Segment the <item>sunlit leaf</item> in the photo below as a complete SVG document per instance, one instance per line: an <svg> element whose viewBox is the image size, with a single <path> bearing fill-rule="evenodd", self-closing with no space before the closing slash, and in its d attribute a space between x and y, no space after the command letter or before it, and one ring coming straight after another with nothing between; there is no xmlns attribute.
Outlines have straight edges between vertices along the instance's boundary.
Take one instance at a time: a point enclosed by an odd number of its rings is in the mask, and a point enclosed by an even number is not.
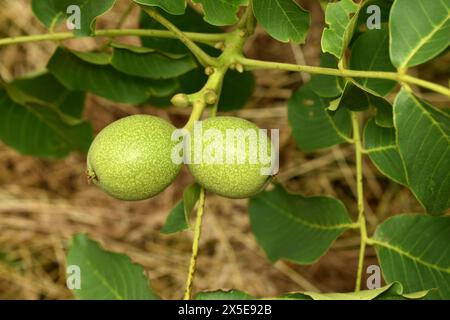
<svg viewBox="0 0 450 320"><path fill-rule="evenodd" d="M426 0L396 0L392 6L389 23L390 31L390 53L391 59L394 65L399 68L411 67L425 62L435 57L450 45L450 1L446 0L438 0L434 1Z"/></svg>
<svg viewBox="0 0 450 320"><path fill-rule="evenodd" d="M253 0L253 9L255 16L258 21L271 36L276 39L283 42L287 42L291 41L295 43L300 43L304 42L310 25L310 14L293 0Z"/></svg>
<svg viewBox="0 0 450 320"><path fill-rule="evenodd" d="M431 298L450 299L450 257L448 253L450 249L450 217L434 217L423 215L408 215L404 214L392 217L377 227L374 237L374 242L383 273L384 279L388 282L398 281L402 283L407 293L423 290L438 289L431 292Z"/></svg>
<svg viewBox="0 0 450 320"><path fill-rule="evenodd" d="M359 6L351 0L343 0L333 3L328 3L325 13L325 22L328 26L323 32L321 41L322 51L330 53L337 57L339 59L341 59L345 50L350 42L358 17Z"/></svg>
<svg viewBox="0 0 450 320"><path fill-rule="evenodd" d="M416 197L426 209L428 213L435 214L443 213L450 205L450 161L447 161L450 157L450 114L434 107L403 89L398 95L394 104L394 122L397 135L397 143L405 166L408 185Z"/></svg>
<svg viewBox="0 0 450 320"><path fill-rule="evenodd" d="M194 3L201 4L205 13L204 19L210 24L220 26L229 25L233 24L237 22L237 12L240 6L248 4L248 0L193 0Z"/></svg>

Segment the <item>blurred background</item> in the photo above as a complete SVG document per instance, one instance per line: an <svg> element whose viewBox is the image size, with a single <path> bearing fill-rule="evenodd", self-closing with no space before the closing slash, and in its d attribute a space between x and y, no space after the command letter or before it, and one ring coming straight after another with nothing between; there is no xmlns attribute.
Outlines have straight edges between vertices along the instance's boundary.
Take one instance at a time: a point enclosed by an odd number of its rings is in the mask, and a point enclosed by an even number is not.
<svg viewBox="0 0 450 320"><path fill-rule="evenodd" d="M74 233L84 232L102 243L107 249L126 254L145 268L155 290L162 298L171 299L182 297L190 255L192 235L189 231L171 235L159 233L167 215L180 198L183 190L193 180L185 168L174 184L157 197L142 202L122 202L111 198L94 186L88 184L85 175L85 154L73 154L61 160L44 160L20 155L0 141L0 299L71 299L72 295L65 285L65 254L69 240ZM198 262L198 271L194 285L194 291L237 288L259 297L268 297L291 291L352 291L354 287L359 241L357 232L346 232L319 262L311 266L300 266L284 262L270 263L257 244L249 223L246 200L231 200L208 194ZM253 96L244 109L229 114L249 119L264 128L280 128L281 166L277 181L293 192L300 192L307 195L326 194L340 198L345 204L352 216L356 216L353 150L351 146L340 146L309 154L298 151L290 134L286 116L286 104L291 92L309 80L309 75L276 71L260 71L255 73L257 82ZM254 58L302 64L319 65L321 31L323 27L323 13L319 0L303 0L298 2L312 13L312 24L306 44L301 46L280 43L271 39L259 27L247 45L246 54ZM390 215L405 212L422 212L423 210L408 190L384 178L366 157L364 161L366 204L369 232L381 221ZM187 119L189 110L148 106L138 107L116 104L100 98L88 96L85 117L91 121L96 132L115 120L128 115L141 113L157 115L181 127ZM0 47L0 77L7 81L35 70L43 70L57 44L49 42ZM38 34L47 32L32 14L29 0L0 0L0 38L29 34ZM422 78L447 85L450 62L449 52L413 71ZM98 20L97 28L113 28L129 5L130 0L119 0L114 9ZM65 41L66 46L81 50L91 50L104 43L105 39L82 39ZM437 94L422 92L421 96L436 105L445 105L449 102ZM138 26L139 8L134 8L123 26L133 28ZM366 265L377 263L374 252L370 247L367 252ZM120 40L137 44L135 37Z"/></svg>

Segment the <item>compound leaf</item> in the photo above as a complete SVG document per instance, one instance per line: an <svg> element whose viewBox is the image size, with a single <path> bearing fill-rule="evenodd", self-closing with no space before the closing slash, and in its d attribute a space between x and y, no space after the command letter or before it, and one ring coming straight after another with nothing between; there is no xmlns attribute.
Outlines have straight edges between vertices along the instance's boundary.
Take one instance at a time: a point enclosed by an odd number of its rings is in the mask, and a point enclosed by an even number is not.
<svg viewBox="0 0 450 320"><path fill-rule="evenodd" d="M394 101L394 122L399 150L405 166L408 185L416 197L430 214L440 214L450 206L450 164L448 160L450 156L450 114L443 111L417 98L403 88Z"/></svg>
<svg viewBox="0 0 450 320"><path fill-rule="evenodd" d="M404 167L395 138L395 129L378 126L374 119L370 119L367 123L364 130L364 145L369 157L376 167L385 175L391 179L403 185L407 185Z"/></svg>
<svg viewBox="0 0 450 320"><path fill-rule="evenodd" d="M237 22L237 16L236 14L240 6L248 4L248 0L193 0L194 3L201 4L205 13L205 21L213 25L220 26L231 25Z"/></svg>
<svg viewBox="0 0 450 320"><path fill-rule="evenodd" d="M306 152L328 147L347 141L350 137L352 128L350 113L346 108L342 108L333 113L327 110L330 101L319 96L307 85L294 92L288 103L288 120L294 137L300 149Z"/></svg>
<svg viewBox="0 0 450 320"><path fill-rule="evenodd" d="M393 64L398 68L403 68L415 66L425 62L435 57L450 45L450 37L448 36L450 32L450 0L444 0L431 1L427 0L396 0L393 5L391 10L389 23L390 35L390 56Z"/></svg>
<svg viewBox="0 0 450 320"><path fill-rule="evenodd" d="M96 18L110 10L115 4L116 0L32 0L32 9L35 16L48 28L52 28L60 23L65 19L71 16L74 13L70 10L71 6L77 6L79 9L80 16L79 18L80 24L79 28L74 28L74 34L78 36L89 36L93 34L95 30L95 26Z"/></svg>
<svg viewBox="0 0 450 320"><path fill-rule="evenodd" d="M340 59L343 57L344 52L351 40L358 16L359 6L351 0L342 0L335 3L329 3L326 8L325 15L325 22L328 26L323 32L321 42L322 51L330 53Z"/></svg>
<svg viewBox="0 0 450 320"><path fill-rule="evenodd" d="M78 91L70 91L59 82L51 73L45 71L40 73L16 79L10 84L17 88L22 92L43 102L54 106L67 115L76 118L81 118L84 107L85 97L85 93Z"/></svg>
<svg viewBox="0 0 450 320"><path fill-rule="evenodd" d="M86 235L78 234L73 237L69 250L67 258L67 263L68 267L73 266L79 268L81 282L79 289L73 289L73 293L78 299L95 300L156 300L160 298L150 289L148 279L145 277L144 270L141 266L134 264L128 256L122 254L110 252L103 249L98 242L89 239Z"/></svg>
<svg viewBox="0 0 450 320"><path fill-rule="evenodd" d="M122 73L112 67L109 63L104 54L100 54L70 51L67 49L58 48L48 63L47 67L54 76L70 90L87 91L116 102L135 104L139 104L147 100L149 96L166 96L174 92L177 88L178 84L174 79L158 80L144 79L146 78L132 76Z"/></svg>
<svg viewBox="0 0 450 320"><path fill-rule="evenodd" d="M378 126L390 128L394 127L393 120L393 107L388 101L381 97L373 95L369 96L370 106L376 110L375 121Z"/></svg>
<svg viewBox="0 0 450 320"><path fill-rule="evenodd" d="M395 216L387 220L377 227L373 240L384 277L387 282L400 281L403 285L406 292L435 289L431 293L431 298L450 299L450 257L448 253L450 249L450 217L434 217L423 215L410 215L405 214Z"/></svg>
<svg viewBox="0 0 450 320"><path fill-rule="evenodd" d="M287 42L291 41L295 43L304 43L310 24L310 14L293 0L253 0L253 9L255 16L258 21L271 36L276 39L283 42Z"/></svg>
<svg viewBox="0 0 450 320"><path fill-rule="evenodd" d="M345 86L341 96L333 101L329 109L334 111L342 108L346 108L352 111L363 111L369 108L370 104L370 98L371 94L362 89L350 82L347 82Z"/></svg>
<svg viewBox="0 0 450 320"><path fill-rule="evenodd" d="M11 93L0 87L0 113L3 115L0 118L0 139L21 153L27 155L50 158L57 158L65 156L72 151L80 151L87 152L92 138L92 130L89 124L79 121L74 125L67 123L55 107L34 103L18 103L10 97Z"/></svg>
<svg viewBox="0 0 450 320"><path fill-rule="evenodd" d="M342 92L342 79L339 77L326 75L316 74L312 76L309 85L314 92L321 97L333 98L339 96ZM323 67L338 69L338 61L333 55L326 53L321 53L320 60L320 66Z"/></svg>
<svg viewBox="0 0 450 320"><path fill-rule="evenodd" d="M220 33L221 29L215 26L213 26L205 22L200 14L190 7L188 6L184 14L172 16L165 12L159 12L162 16L171 21L171 23L178 27L180 30L192 32L209 33ZM142 37L141 41L144 47L157 49L171 53L190 53L189 49L181 42L177 39L173 39L150 37ZM140 28L145 29L150 29L165 30L165 27L144 12L142 12L140 18ZM220 52L217 50L211 52L209 47L201 47L210 54Z"/></svg>
<svg viewBox="0 0 450 320"><path fill-rule="evenodd" d="M111 45L115 48L111 59L111 63L114 68L126 74L147 78L160 79L165 79L177 77L197 67L196 63L191 54L171 54L152 49L141 47L137 47L115 43Z"/></svg>
<svg viewBox="0 0 450 320"><path fill-rule="evenodd" d="M390 61L389 52L389 34L386 26L381 29L368 30L358 37L352 46L350 62L350 68L355 70L378 71L394 71L395 69ZM396 82L391 80L368 78L353 78L356 82L368 90L382 96L387 94L396 86Z"/></svg>
<svg viewBox="0 0 450 320"><path fill-rule="evenodd" d="M321 196L306 197L287 193L281 186L276 186L274 190L262 192L250 199L249 206L250 219L253 232L258 242L272 262L283 258L301 264L311 264L318 260L328 249L331 245L343 232L351 227L352 223L344 206L340 201L331 197Z"/></svg>

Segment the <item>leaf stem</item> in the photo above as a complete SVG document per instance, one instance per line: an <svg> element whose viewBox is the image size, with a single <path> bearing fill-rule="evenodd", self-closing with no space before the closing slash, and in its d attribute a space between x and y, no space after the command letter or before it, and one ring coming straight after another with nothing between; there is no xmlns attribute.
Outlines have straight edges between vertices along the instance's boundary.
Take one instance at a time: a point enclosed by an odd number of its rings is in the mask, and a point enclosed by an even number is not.
<svg viewBox="0 0 450 320"><path fill-rule="evenodd" d="M166 30L150 29L106 29L95 31L94 36L99 37L116 37L127 36L150 37L168 38L177 39L176 35L170 31ZM59 33L54 33L31 35L12 37L0 39L0 46L43 41L59 41L77 38L72 32L57 32ZM184 32L184 35L188 38L193 41L210 45L213 45L218 42L226 39L227 34L223 33L216 33L212 34L189 32Z"/></svg>
<svg viewBox="0 0 450 320"><path fill-rule="evenodd" d="M361 287L362 273L364 265L365 252L368 235L367 234L364 206L363 179L362 154L362 145L361 141L359 121L358 117L358 113L352 111L352 120L354 141L355 149L356 171L357 199L358 215L358 219L360 234L360 246L355 289L356 292L360 291Z"/></svg>
<svg viewBox="0 0 450 320"><path fill-rule="evenodd" d="M168 20L157 12L154 8L147 7L145 6L141 6L142 10L155 20L165 27L177 37L197 58L202 65L207 66L212 66L216 64L216 59L210 56L201 49L197 44L184 34L184 33Z"/></svg>
<svg viewBox="0 0 450 320"><path fill-rule="evenodd" d="M319 74L343 77L357 77L374 78L390 80L412 84L416 85L441 94L450 98L450 90L444 86L411 76L407 74L392 72L370 71L327 68L301 65L251 59L240 56L235 61L245 66L248 70L259 69L277 69L298 72L306 72L312 74ZM147 29L106 29L94 31L93 36L100 37L114 37L129 36L166 38L179 39L179 35L167 30ZM43 41L62 41L77 38L72 32L53 33L21 36L0 39L0 46ZM194 42L202 43L213 46L218 42L225 41L230 34L222 33L209 34L205 33L185 32L180 31L184 36L188 40L201 50Z"/></svg>
<svg viewBox="0 0 450 320"><path fill-rule="evenodd" d="M435 83L420 79L407 74L392 72L374 71L352 70L343 68L339 69L328 68L293 64L259 60L246 58L242 56L237 58L237 61L247 68L248 70L261 69L275 69L299 72L305 72L313 74L319 74L343 77L356 77L371 78L384 79L414 84L449 97L450 97L450 89Z"/></svg>
<svg viewBox="0 0 450 320"><path fill-rule="evenodd" d="M186 287L184 296L184 300L190 300L192 296L193 281L196 271L196 266L199 248L199 243L201 234L201 230L203 218L205 202L205 192L204 188L201 188L198 206L195 226L194 233L194 237L192 249L192 253L189 268L188 275L186 283Z"/></svg>

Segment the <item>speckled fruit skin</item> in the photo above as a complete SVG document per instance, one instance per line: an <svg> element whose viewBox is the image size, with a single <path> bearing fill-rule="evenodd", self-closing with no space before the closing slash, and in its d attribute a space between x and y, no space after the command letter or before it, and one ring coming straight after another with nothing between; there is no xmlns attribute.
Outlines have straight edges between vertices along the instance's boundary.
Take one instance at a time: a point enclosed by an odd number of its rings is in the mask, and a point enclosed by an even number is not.
<svg viewBox="0 0 450 320"><path fill-rule="evenodd" d="M271 179L272 176L262 175L260 169L269 165L254 164L244 163L242 164L236 163L210 164L204 163L198 164L192 163L187 165L189 170L197 182L207 190L228 198L247 198L252 196L261 191ZM223 116L211 118L202 121L202 128L204 133L206 129L214 128L220 130L224 135L227 129L237 129L239 128L244 130L251 129L259 130L259 127L247 120L234 117ZM192 134L191 145L192 155L194 152L195 134ZM269 140L267 153L270 154L270 142ZM247 158L248 156L248 144L246 144Z"/></svg>
<svg viewBox="0 0 450 320"><path fill-rule="evenodd" d="M95 138L88 152L87 161L88 175L91 181L97 185L114 198L131 201L143 200L154 196L162 191L173 182L180 170L181 166L173 163L171 157L171 151L174 145L171 139L171 135L176 128L164 120L154 116L146 115L133 115L114 122L103 129Z"/></svg>

